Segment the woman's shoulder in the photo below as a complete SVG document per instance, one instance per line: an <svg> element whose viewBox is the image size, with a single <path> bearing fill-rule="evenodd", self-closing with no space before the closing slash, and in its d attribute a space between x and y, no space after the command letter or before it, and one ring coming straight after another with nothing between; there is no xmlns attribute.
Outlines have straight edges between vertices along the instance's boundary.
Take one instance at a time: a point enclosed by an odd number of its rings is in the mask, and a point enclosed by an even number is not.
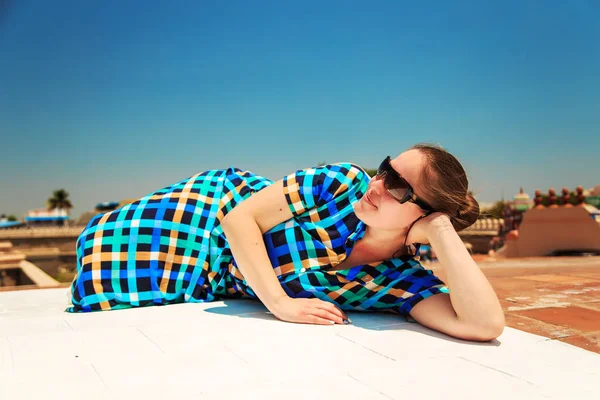
<svg viewBox="0 0 600 400"><path fill-rule="evenodd" d="M327 163L322 163L318 165L305 167L301 169L297 170L297 172L304 171L325 171L329 170L342 171L360 171L366 174L366 169L365 169L357 163L345 161L341 161L337 162Z"/></svg>
<svg viewBox="0 0 600 400"><path fill-rule="evenodd" d="M284 185L292 183L298 183L302 185L306 183L310 185L324 186L338 186L343 184L348 185L367 184L371 179L366 170L356 163L348 162L336 162L334 163L322 164L318 166L301 169L291 174L284 177Z"/></svg>
<svg viewBox="0 0 600 400"><path fill-rule="evenodd" d="M362 172L366 174L366 169L356 163L347 161L340 161L342 162L337 162L330 164L325 165L330 167L336 168L340 168L345 169L351 171L358 171Z"/></svg>
<svg viewBox="0 0 600 400"><path fill-rule="evenodd" d="M313 173L318 174L320 173L325 176L334 179L343 180L350 179L352 180L367 181L371 179L365 168L356 163L350 162L335 162L308 169Z"/></svg>
<svg viewBox="0 0 600 400"><path fill-rule="evenodd" d="M353 190L365 190L371 178L367 173L366 170L356 163L348 162L338 162L324 166L323 181L332 183L325 185L338 194L340 194L346 190L339 190L342 188L353 188Z"/></svg>

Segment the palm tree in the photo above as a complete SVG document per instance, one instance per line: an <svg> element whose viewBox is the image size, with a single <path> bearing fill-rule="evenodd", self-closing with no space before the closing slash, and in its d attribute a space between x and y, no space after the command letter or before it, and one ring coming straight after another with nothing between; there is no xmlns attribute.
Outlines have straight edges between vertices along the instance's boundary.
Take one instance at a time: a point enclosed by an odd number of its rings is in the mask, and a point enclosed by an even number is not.
<svg viewBox="0 0 600 400"><path fill-rule="evenodd" d="M68 212L73 206L69 199L68 200L69 193L62 189L53 191L53 196L47 200L47 206L48 210L60 209L64 209Z"/></svg>

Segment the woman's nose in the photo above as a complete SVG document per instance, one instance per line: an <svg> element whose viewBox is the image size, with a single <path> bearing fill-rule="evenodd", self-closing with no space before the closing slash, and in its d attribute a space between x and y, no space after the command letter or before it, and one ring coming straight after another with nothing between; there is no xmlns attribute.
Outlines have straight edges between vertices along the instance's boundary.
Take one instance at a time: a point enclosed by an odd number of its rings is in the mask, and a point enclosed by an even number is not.
<svg viewBox="0 0 600 400"><path fill-rule="evenodd" d="M370 181L369 187L371 191L376 192L379 196L384 190L383 180L380 178L375 178Z"/></svg>
<svg viewBox="0 0 600 400"><path fill-rule="evenodd" d="M377 184L382 185L383 183L383 178L379 175L377 175L371 179L371 183L373 184Z"/></svg>

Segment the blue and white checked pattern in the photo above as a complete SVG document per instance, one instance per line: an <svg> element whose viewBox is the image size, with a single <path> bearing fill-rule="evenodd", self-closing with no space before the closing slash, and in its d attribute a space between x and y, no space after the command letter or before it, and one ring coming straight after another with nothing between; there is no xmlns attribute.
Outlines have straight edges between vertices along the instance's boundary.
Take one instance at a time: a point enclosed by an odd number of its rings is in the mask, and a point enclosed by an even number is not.
<svg viewBox="0 0 600 400"><path fill-rule="evenodd" d="M68 308L70 313L186 302L203 302L223 298L256 297L238 269L220 225L222 218L244 199L272 184L271 180L231 167L224 170L209 170L148 195L117 210L94 217L77 240L78 272L71 287L73 306ZM366 227L354 214L352 205L364 195L370 178L361 167L350 163L338 163L298 171L283 178L284 190L293 218L274 227L264 234L265 245L271 262L284 290L292 297L315 297L332 302L347 310L385 310L406 314L421 300L437 293L448 293L448 288L432 272L423 268L417 258L398 258L342 270L332 269L349 255L355 242L363 237Z"/></svg>

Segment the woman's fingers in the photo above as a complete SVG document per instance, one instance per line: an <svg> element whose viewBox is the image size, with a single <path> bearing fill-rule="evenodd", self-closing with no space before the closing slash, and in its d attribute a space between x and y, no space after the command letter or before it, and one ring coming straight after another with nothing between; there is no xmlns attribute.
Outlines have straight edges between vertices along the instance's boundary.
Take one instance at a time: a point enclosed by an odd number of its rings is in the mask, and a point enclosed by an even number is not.
<svg viewBox="0 0 600 400"><path fill-rule="evenodd" d="M336 315L343 320L349 320L348 316L340 309L336 306L334 304L319 300L317 301L319 301L317 305L318 308L326 310Z"/></svg>
<svg viewBox="0 0 600 400"><path fill-rule="evenodd" d="M326 310L318 308L311 310L310 314L321 318L326 319L334 323L343 324L343 318Z"/></svg>
<svg viewBox="0 0 600 400"><path fill-rule="evenodd" d="M294 299L288 298L279 302L277 308L273 312L278 319L289 322L318 324L320 325L347 324L350 322L345 313L341 311L338 307L331 303L316 298L310 299Z"/></svg>
<svg viewBox="0 0 600 400"><path fill-rule="evenodd" d="M325 325L334 325L334 322L328 319L324 318L314 315L310 315L307 322L312 324Z"/></svg>

